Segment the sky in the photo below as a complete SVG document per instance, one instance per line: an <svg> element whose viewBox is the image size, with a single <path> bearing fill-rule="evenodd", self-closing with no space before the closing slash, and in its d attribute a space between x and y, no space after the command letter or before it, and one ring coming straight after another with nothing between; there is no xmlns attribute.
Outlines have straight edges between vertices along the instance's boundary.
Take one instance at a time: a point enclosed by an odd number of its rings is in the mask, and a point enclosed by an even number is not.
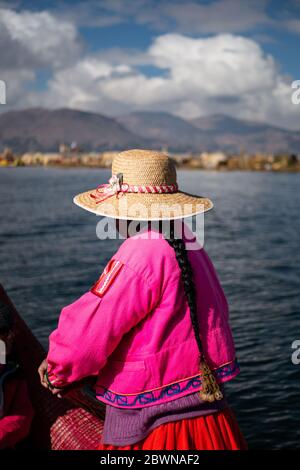
<svg viewBox="0 0 300 470"><path fill-rule="evenodd" d="M0 79L6 83L6 105L0 105L0 112L31 107L58 108L66 107L95 112L114 117L136 111L164 111L188 119L219 113L241 118L265 122L287 128L300 130L300 106L292 102L292 82L300 79L300 0L186 0L137 0L35 1L0 1Z"/></svg>

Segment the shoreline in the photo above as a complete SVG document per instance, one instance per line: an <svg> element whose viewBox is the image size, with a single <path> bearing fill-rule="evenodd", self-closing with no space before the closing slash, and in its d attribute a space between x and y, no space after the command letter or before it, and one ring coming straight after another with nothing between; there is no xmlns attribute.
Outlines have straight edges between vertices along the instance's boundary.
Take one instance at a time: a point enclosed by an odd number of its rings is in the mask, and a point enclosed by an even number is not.
<svg viewBox="0 0 300 470"><path fill-rule="evenodd" d="M190 153L175 153L167 152L178 169L193 171L195 170L229 172L235 171L266 172L277 172L300 173L300 155L292 154L245 153L235 154L227 154L221 151L214 152ZM48 153L40 152L29 152L22 154L15 154L9 149L5 149L0 156L0 168L14 167L75 168L110 169L114 158L119 152L115 151L93 152L83 152L79 151L69 152L52 152Z"/></svg>
<svg viewBox="0 0 300 470"><path fill-rule="evenodd" d="M294 168L268 169L258 168L260 169L242 168L234 168L230 169L226 168L204 168L185 165L177 165L177 169L180 171L191 171L222 173L239 173L237 172L246 173L289 173L287 174L293 173L295 174L300 173L300 167ZM111 169L105 166L83 165L17 165L0 165L0 169L11 169L32 168L55 169L62 169L64 170L73 169L86 170L84 169L95 170L105 170L110 171Z"/></svg>

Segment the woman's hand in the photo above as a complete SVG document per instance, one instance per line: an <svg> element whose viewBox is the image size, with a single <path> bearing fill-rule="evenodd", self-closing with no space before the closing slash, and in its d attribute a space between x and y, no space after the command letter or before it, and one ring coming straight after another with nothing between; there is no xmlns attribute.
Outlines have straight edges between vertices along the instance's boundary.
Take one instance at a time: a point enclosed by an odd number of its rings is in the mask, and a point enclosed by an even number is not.
<svg viewBox="0 0 300 470"><path fill-rule="evenodd" d="M60 389L53 387L49 387L49 384L46 378L46 373L48 368L48 364L47 359L44 359L40 365L38 369L38 371L40 378L41 385L49 390L53 395L57 395L60 399L61 397L61 389Z"/></svg>
<svg viewBox="0 0 300 470"><path fill-rule="evenodd" d="M38 371L40 378L41 385L46 388L49 388L47 380L45 375L47 371L48 365L47 359L44 359L40 365L38 369Z"/></svg>

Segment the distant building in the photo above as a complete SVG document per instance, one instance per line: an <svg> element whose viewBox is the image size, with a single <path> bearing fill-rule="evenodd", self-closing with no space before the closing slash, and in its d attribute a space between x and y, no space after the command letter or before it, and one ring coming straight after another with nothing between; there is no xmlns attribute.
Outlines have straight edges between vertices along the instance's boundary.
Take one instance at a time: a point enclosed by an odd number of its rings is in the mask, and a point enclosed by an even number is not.
<svg viewBox="0 0 300 470"><path fill-rule="evenodd" d="M67 155L68 154L70 150L69 146L63 143L62 142L59 146L59 153L63 155Z"/></svg>
<svg viewBox="0 0 300 470"><path fill-rule="evenodd" d="M222 152L212 152L214 153L203 152L200 156L200 158L201 166L206 169L214 169L218 168L227 164L228 158L226 154Z"/></svg>

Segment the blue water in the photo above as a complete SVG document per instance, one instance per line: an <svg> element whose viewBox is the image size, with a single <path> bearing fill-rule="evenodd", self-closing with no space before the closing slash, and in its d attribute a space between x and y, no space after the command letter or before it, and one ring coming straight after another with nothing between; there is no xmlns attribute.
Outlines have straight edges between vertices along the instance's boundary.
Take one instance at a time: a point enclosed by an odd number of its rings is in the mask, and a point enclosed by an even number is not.
<svg viewBox="0 0 300 470"><path fill-rule="evenodd" d="M179 181L183 189L210 196L214 201L216 208L205 217L205 246L217 269L230 305L232 326L242 373L226 387L229 400L237 415L242 429L251 448L300 448L300 367L291 363L291 343L300 337L300 257L299 242L300 220L300 174L250 173L236 172L229 173L180 171ZM106 181L109 174L108 170L21 168L1 168L0 173L0 279L18 309L40 340L47 346L47 337L56 324L60 309L77 298L89 288L117 248L119 241L98 241L95 232L97 217L76 207L72 202L73 195Z"/></svg>

